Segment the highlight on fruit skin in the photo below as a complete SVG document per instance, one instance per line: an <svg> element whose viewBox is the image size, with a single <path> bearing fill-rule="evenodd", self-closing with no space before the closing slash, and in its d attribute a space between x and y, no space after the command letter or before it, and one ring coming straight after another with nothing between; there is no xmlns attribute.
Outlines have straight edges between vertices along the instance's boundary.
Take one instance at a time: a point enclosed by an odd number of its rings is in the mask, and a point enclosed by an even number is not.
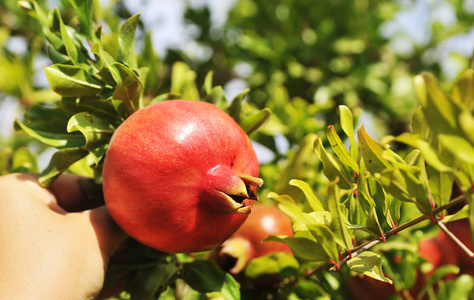
<svg viewBox="0 0 474 300"><path fill-rule="evenodd" d="M105 158L103 170L103 186L106 205L113 219L131 236L144 244L164 252L181 253L202 251L216 248L233 234L247 218L257 197L256 188L264 183L258 178L259 166L255 152L247 135L229 115L215 105L200 101L178 100L168 100L144 108L134 113L119 126L112 138Z"/></svg>

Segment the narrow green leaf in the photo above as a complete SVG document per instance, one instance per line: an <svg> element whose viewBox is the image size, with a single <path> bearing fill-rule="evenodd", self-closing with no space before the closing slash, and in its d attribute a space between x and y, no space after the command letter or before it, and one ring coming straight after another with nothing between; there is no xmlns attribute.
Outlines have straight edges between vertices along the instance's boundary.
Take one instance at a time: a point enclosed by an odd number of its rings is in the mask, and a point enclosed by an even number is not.
<svg viewBox="0 0 474 300"><path fill-rule="evenodd" d="M352 237L346 225L347 218L341 211L339 199L340 198L339 189L336 182L331 182L328 187L328 208L331 215L331 228L338 239L341 246L345 247L346 251L352 248Z"/></svg>
<svg viewBox="0 0 474 300"><path fill-rule="evenodd" d="M474 69L470 68L462 73L457 78L452 90L451 95L453 100L462 103L466 106L469 111L474 111L474 101L471 99L474 99Z"/></svg>
<svg viewBox="0 0 474 300"><path fill-rule="evenodd" d="M33 3L36 14L37 12L37 17L41 25L43 32L43 33L48 41L53 45L55 49L59 50L60 49L64 46L62 39L57 35L53 33L50 29L50 22L49 18L46 13L42 10L41 6L35 1Z"/></svg>
<svg viewBox="0 0 474 300"><path fill-rule="evenodd" d="M80 148L66 148L58 151L53 155L49 164L45 170L41 174L39 181L40 184L46 186L50 186L59 175L65 171L74 163L87 155L88 151L84 149Z"/></svg>
<svg viewBox="0 0 474 300"><path fill-rule="evenodd" d="M378 217L378 216L375 205L374 207L373 205L370 209L366 219L366 231L371 234L375 237L383 237L383 231L381 222Z"/></svg>
<svg viewBox="0 0 474 300"><path fill-rule="evenodd" d="M217 86L213 88L212 87L211 93L210 93L203 98L207 102L212 103L222 109L224 109L227 105L227 101L226 96L224 90L221 86Z"/></svg>
<svg viewBox="0 0 474 300"><path fill-rule="evenodd" d="M377 254L373 252L369 251L365 251L357 256L347 261L347 264L352 271L366 275L380 281L391 283L393 282L385 276L382 270L382 258Z"/></svg>
<svg viewBox="0 0 474 300"><path fill-rule="evenodd" d="M92 33L92 27L93 29L92 22L92 0L69 0L70 5L71 4L79 18L80 26L80 33L85 36L88 40L93 41L95 36Z"/></svg>
<svg viewBox="0 0 474 300"><path fill-rule="evenodd" d="M114 85L116 83L115 82L113 78L109 69L110 65L115 62L114 58L107 52L104 50L101 43L97 43L92 46L91 51L93 53L97 55L98 56L99 72L98 74L100 75L103 81L110 85Z"/></svg>
<svg viewBox="0 0 474 300"><path fill-rule="evenodd" d="M390 167L390 163L383 157L384 152L386 149L383 145L377 142L370 137L365 130L363 125L359 127L358 132L359 143L361 150L361 154L366 164L368 170L372 173L379 173L383 170Z"/></svg>
<svg viewBox="0 0 474 300"><path fill-rule="evenodd" d="M423 113L423 110L421 106L418 106L415 111L412 117L411 124L411 131L413 135L417 135L421 137L422 140L427 140L430 132L429 125Z"/></svg>
<svg viewBox="0 0 474 300"><path fill-rule="evenodd" d="M334 126L330 125L327 129L327 136L332 148L343 164L344 164L350 167L354 172L358 174L359 172L359 167L357 163L344 146L342 141L336 132Z"/></svg>
<svg viewBox="0 0 474 300"><path fill-rule="evenodd" d="M214 73L212 70L208 72L205 78L203 86L203 90L205 94L205 95L209 95L212 93L213 85L213 77Z"/></svg>
<svg viewBox="0 0 474 300"><path fill-rule="evenodd" d="M181 62L177 62L173 64L171 76L171 85L170 92L176 94L181 94L183 99L192 100L200 100L200 96L195 82L196 78L196 73L189 68L185 63Z"/></svg>
<svg viewBox="0 0 474 300"><path fill-rule="evenodd" d="M76 97L97 95L101 92L102 88L100 83L94 79L82 68L75 66L56 64L45 68L46 76L51 87L54 91L64 97Z"/></svg>
<svg viewBox="0 0 474 300"><path fill-rule="evenodd" d="M323 146L320 136L318 136L314 141L314 149L316 153L321 161L323 165L323 172L326 177L331 181L337 180L335 179L339 177L341 179L339 182L339 186L344 189L350 189L354 182L354 178L353 173L349 171L348 167L341 162L339 158L327 153Z"/></svg>
<svg viewBox="0 0 474 300"><path fill-rule="evenodd" d="M318 199L309 185L309 184L301 180L294 179L289 182L290 185L297 187L304 193L309 205L313 210L314 211L325 211L325 210L320 200Z"/></svg>
<svg viewBox="0 0 474 300"><path fill-rule="evenodd" d="M314 236L321 248L323 248L326 253L329 257L331 259L335 261L339 261L339 253L337 248L336 239L335 235L328 226L321 224L309 224L308 227L312 235Z"/></svg>
<svg viewBox="0 0 474 300"><path fill-rule="evenodd" d="M60 30L62 39L65 46L68 57L70 58L74 65L79 65L79 54L75 44L73 40L70 36L68 32L67 26L64 24L62 19L60 17Z"/></svg>
<svg viewBox="0 0 474 300"><path fill-rule="evenodd" d="M439 141L445 148L459 159L466 163L470 164L474 164L474 147L465 139L459 136L451 135L439 134L438 137Z"/></svg>
<svg viewBox="0 0 474 300"><path fill-rule="evenodd" d="M74 147L78 147L83 145L85 141L83 136L79 134L70 134L64 133L64 134L52 132L49 130L39 130L35 128L30 125L26 125L18 120L15 120L15 125L32 137L47 145L58 148L58 149Z"/></svg>
<svg viewBox="0 0 474 300"><path fill-rule="evenodd" d="M146 77L145 86L144 84L146 93L155 94L161 85L162 77L161 75L162 63L160 58L154 50L151 32L147 32L144 39L143 44L143 49L141 55L138 57L139 61L139 66L145 66L149 68L148 76Z"/></svg>
<svg viewBox="0 0 474 300"><path fill-rule="evenodd" d="M125 21L120 28L119 34L119 38L120 54L124 63L128 65L129 68L133 70L137 70L137 59L135 55L135 34L139 19L140 14L135 14Z"/></svg>
<svg viewBox="0 0 474 300"><path fill-rule="evenodd" d="M419 101L423 108L424 115L430 126L436 133L455 135L457 131L457 117L460 111L458 106L439 88L437 79L431 74L425 72L415 77L414 81L416 94Z"/></svg>
<svg viewBox="0 0 474 300"><path fill-rule="evenodd" d="M342 129L344 132L348 137L350 141L350 146L349 151L352 158L356 161L358 160L359 156L359 149L357 143L355 139L353 123L354 123L352 113L348 107L343 105L339 105L340 116L340 120Z"/></svg>
<svg viewBox="0 0 474 300"><path fill-rule="evenodd" d="M415 149L409 153L405 158L405 161L408 166L414 165L419 157L420 157L420 152L422 152L418 149Z"/></svg>
<svg viewBox="0 0 474 300"><path fill-rule="evenodd" d="M32 153L28 147L19 147L13 152L10 172L17 173L15 172L28 173L38 173L38 167L35 155ZM2 170L0 166L0 174ZM1 152L0 154L0 161L1 159Z"/></svg>
<svg viewBox="0 0 474 300"><path fill-rule="evenodd" d="M421 139L418 135L413 135L408 133L404 133L392 139L395 141L407 144L408 145L419 150L424 159L433 167L437 169L438 171L443 172L452 172L453 168L445 164L440 158L439 153L427 142ZM408 161L405 159L406 163L409 165Z"/></svg>
<svg viewBox="0 0 474 300"><path fill-rule="evenodd" d="M67 128L68 132L80 131L84 136L86 141L85 145L85 149L89 150L93 156L96 164L99 162L105 153L110 139L115 129L106 121L92 114L86 112L82 112L72 116L68 123Z"/></svg>
<svg viewBox="0 0 474 300"><path fill-rule="evenodd" d="M240 93L236 96L234 98L229 105L226 110L229 115L238 123L240 123L242 110L242 103L245 97L250 91L250 89L246 89Z"/></svg>
<svg viewBox="0 0 474 300"><path fill-rule="evenodd" d="M242 115L240 125L245 132L249 135L256 131L264 125L269 119L271 115L271 111L269 108L265 108L261 110L260 110L249 115L243 116Z"/></svg>
<svg viewBox="0 0 474 300"><path fill-rule="evenodd" d="M123 107L126 113L131 114L136 111L139 107L139 101L143 87L140 79L131 69L120 63L114 62L108 67L112 75L117 84L113 95L113 99L119 102Z"/></svg>

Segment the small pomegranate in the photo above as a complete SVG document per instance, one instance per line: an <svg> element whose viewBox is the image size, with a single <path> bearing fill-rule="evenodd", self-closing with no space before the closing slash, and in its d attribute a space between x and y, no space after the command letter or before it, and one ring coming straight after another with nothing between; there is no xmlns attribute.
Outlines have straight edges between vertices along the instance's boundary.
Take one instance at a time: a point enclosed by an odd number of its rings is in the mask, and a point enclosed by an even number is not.
<svg viewBox="0 0 474 300"><path fill-rule="evenodd" d="M112 137L104 162L103 173L103 183L105 202L112 217L127 233L140 242L163 252L179 253L209 250L218 246L235 232L246 219L256 198L256 187L262 185L263 181L258 178L259 164L248 136L232 118L216 106L205 102L182 100L169 100L146 107L136 112L121 124Z"/></svg>
<svg viewBox="0 0 474 300"><path fill-rule="evenodd" d="M235 263L230 270L230 272L236 274L243 270L252 259L276 252L286 252L292 254L290 248L284 243L270 241L262 242L267 237L280 235L293 236L292 223L290 218L276 207L268 205L262 204L254 207L252 213L245 222L228 240L224 242L218 253L218 259L225 264L226 258L230 257L236 259Z"/></svg>

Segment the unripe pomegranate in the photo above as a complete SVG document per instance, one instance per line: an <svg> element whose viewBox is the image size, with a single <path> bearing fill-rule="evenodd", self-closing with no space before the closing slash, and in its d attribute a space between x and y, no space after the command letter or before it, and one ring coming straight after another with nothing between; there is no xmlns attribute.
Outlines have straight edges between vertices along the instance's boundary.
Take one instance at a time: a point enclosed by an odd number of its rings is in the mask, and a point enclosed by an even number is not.
<svg viewBox="0 0 474 300"><path fill-rule="evenodd" d="M256 198L255 189L264 182L257 177L259 169L257 158L247 135L233 119L222 110L211 104L199 101L177 100L169 100L146 107L136 112L121 124L112 137L104 162L103 175L103 184L105 201L111 215L121 228L137 240L160 251L177 253L209 250L218 246L235 232L247 217Z"/></svg>
<svg viewBox="0 0 474 300"><path fill-rule="evenodd" d="M235 263L229 272L236 274L243 270L252 259L276 252L286 252L292 254L291 249L285 244L280 242L266 241L262 241L267 237L280 235L293 236L292 223L290 218L276 207L263 204L254 206L252 213L245 222L228 240L224 242L218 254L220 260L224 260L227 255L236 259Z"/></svg>

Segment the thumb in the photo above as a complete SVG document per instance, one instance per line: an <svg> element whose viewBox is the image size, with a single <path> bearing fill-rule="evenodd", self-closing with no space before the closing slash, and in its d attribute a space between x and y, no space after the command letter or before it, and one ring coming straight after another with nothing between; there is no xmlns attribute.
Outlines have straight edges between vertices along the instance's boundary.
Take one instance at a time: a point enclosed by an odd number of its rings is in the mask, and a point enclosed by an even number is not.
<svg viewBox="0 0 474 300"><path fill-rule="evenodd" d="M105 206L106 205L96 208L81 212L82 217L86 219L87 226L91 226L97 238L98 244L101 251L106 257L108 259L117 250L120 245L128 236L114 221L108 212Z"/></svg>

